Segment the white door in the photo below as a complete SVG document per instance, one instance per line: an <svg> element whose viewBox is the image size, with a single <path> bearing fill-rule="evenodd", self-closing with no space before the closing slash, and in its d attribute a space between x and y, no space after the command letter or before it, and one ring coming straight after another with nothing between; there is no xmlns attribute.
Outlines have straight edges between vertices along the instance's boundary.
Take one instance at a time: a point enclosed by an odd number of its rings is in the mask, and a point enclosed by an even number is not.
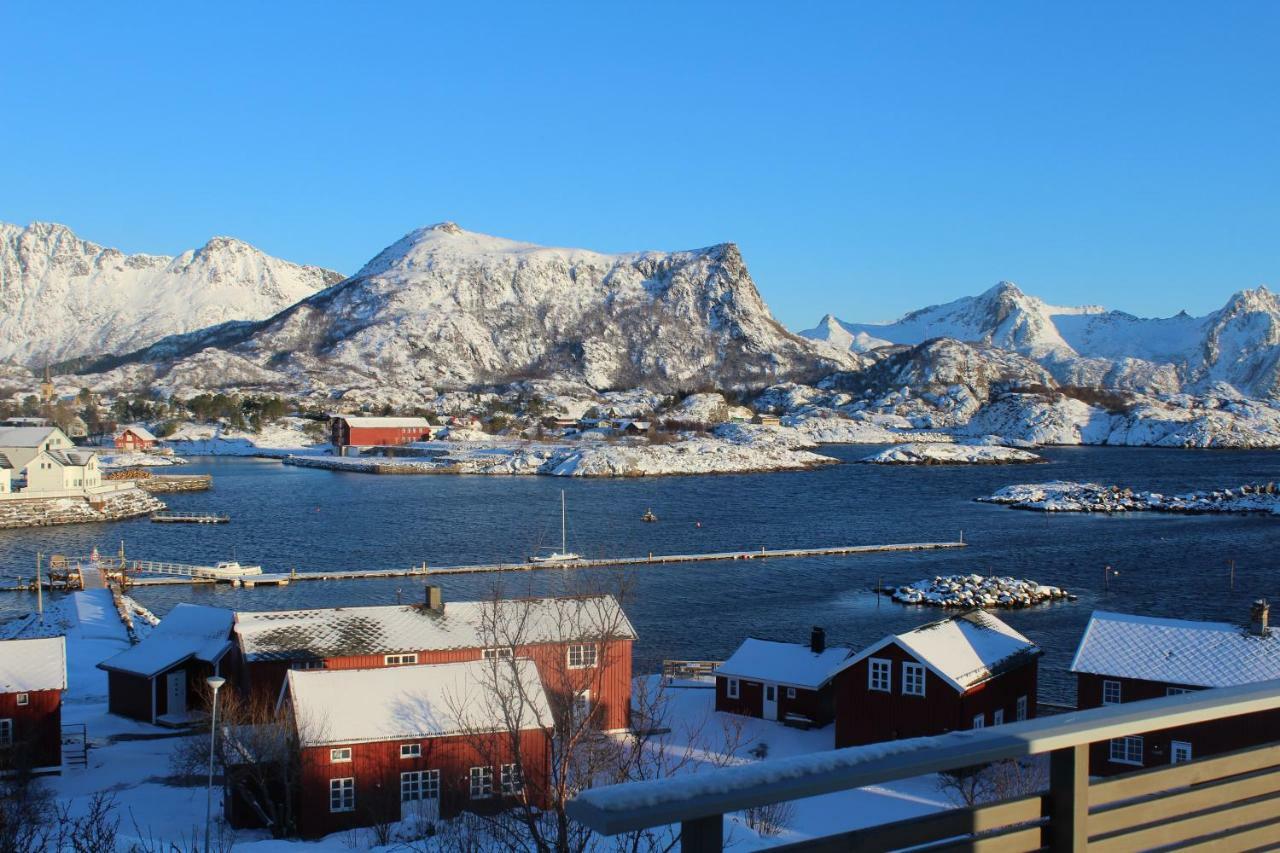
<svg viewBox="0 0 1280 853"><path fill-rule="evenodd" d="M186 676L185 671L179 670L167 674L167 715L184 715L186 711Z"/></svg>
<svg viewBox="0 0 1280 853"><path fill-rule="evenodd" d="M763 687L763 718L769 720L777 720L778 716L777 701L777 685L765 683Z"/></svg>

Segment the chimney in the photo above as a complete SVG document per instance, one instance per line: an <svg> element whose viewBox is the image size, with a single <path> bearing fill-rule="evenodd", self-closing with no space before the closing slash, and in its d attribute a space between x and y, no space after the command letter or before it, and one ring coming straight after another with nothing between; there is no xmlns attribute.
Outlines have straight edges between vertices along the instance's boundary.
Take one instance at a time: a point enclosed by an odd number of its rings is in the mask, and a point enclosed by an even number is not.
<svg viewBox="0 0 1280 853"><path fill-rule="evenodd" d="M1257 599L1250 608L1250 633L1261 638L1270 636L1269 621L1269 602L1265 599Z"/></svg>
<svg viewBox="0 0 1280 853"><path fill-rule="evenodd" d="M813 653L820 654L824 652L826 647L825 632L823 628L815 626L811 631L810 648Z"/></svg>
<svg viewBox="0 0 1280 853"><path fill-rule="evenodd" d="M425 605L428 610L436 612L444 612L444 606L441 587L433 585L427 585L425 588Z"/></svg>

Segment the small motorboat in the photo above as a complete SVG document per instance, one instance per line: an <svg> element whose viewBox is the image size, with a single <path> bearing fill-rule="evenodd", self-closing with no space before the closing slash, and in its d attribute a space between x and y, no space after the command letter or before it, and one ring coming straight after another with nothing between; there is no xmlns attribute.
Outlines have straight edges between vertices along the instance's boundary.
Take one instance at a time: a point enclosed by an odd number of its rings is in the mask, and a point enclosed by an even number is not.
<svg viewBox="0 0 1280 853"><path fill-rule="evenodd" d="M658 517L650 510L652 509L647 509L645 513L642 515L641 520L644 522L648 522L650 523L658 521Z"/></svg>

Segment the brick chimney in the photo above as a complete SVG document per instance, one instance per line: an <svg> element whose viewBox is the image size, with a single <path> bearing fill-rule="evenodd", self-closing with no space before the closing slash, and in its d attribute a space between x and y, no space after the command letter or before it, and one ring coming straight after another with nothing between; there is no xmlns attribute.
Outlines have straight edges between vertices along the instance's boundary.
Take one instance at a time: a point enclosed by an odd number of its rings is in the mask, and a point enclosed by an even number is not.
<svg viewBox="0 0 1280 853"><path fill-rule="evenodd" d="M1269 621L1269 602L1265 599L1257 599L1250 608L1250 633L1261 638L1270 636Z"/></svg>
<svg viewBox="0 0 1280 853"><path fill-rule="evenodd" d="M826 647L825 630L821 627L814 626L812 630L810 641L810 648L813 653L820 654L824 652Z"/></svg>
<svg viewBox="0 0 1280 853"><path fill-rule="evenodd" d="M440 612L444 612L444 603L442 597L442 591L441 587L433 585L427 585L425 588L425 599L424 603L426 608L431 611Z"/></svg>

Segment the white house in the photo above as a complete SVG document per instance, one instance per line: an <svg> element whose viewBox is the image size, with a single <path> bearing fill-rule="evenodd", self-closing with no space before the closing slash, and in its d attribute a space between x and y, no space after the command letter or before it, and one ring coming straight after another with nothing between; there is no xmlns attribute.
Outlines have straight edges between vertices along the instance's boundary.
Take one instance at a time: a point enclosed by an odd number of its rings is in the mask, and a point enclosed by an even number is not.
<svg viewBox="0 0 1280 853"><path fill-rule="evenodd" d="M13 468L12 464L4 453L0 452L0 495L10 493L12 489L12 478Z"/></svg>
<svg viewBox="0 0 1280 853"><path fill-rule="evenodd" d="M26 466L27 484L24 494L55 491L84 490L101 485L102 478L98 456L92 452L77 450L44 450Z"/></svg>
<svg viewBox="0 0 1280 853"><path fill-rule="evenodd" d="M8 459L14 470L23 470L40 452L52 450L69 450L75 447L73 442L62 430L55 426L42 426L38 427L22 427L0 428L0 450Z"/></svg>

